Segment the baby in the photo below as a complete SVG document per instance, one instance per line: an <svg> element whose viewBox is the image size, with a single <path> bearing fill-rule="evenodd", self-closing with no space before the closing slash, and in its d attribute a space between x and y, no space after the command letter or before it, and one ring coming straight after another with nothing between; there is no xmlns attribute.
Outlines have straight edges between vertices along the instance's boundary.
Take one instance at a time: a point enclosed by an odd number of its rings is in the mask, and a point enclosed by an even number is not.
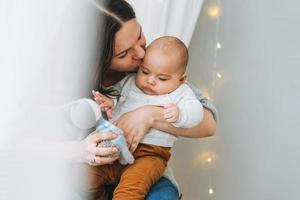
<svg viewBox="0 0 300 200"><path fill-rule="evenodd" d="M97 92L93 92L95 99L100 106L106 110L109 118L113 121L117 119L123 114L145 105L151 105L162 106L164 109L164 119L176 127L189 128L199 124L203 117L203 109L202 104L198 101L190 88L185 83L186 77L186 68L188 60L188 50L182 41L175 37L167 36L158 38L147 47L144 59L138 70L137 74L129 74L115 86L121 89L118 101ZM156 129L150 129L138 146L134 154L135 162L131 165L124 166L117 162L110 165L96 167L92 167L89 175L91 180L90 185L89 192L98 192L98 199L105 199L105 195L103 185L111 183L119 183L114 192L113 199L127 200L144 199L150 188L163 174L170 156L170 149L178 137Z"/></svg>

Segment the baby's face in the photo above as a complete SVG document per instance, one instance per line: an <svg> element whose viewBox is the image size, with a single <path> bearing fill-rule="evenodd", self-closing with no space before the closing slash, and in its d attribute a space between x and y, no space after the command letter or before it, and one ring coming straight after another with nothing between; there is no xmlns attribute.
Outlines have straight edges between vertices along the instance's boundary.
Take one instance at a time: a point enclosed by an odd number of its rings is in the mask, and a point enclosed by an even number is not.
<svg viewBox="0 0 300 200"><path fill-rule="evenodd" d="M183 83L184 79L184 74L183 70L178 67L178 63L173 58L162 55L154 50L150 52L147 51L144 59L142 63L139 68L135 82L138 87L145 93L149 95L157 95L166 94L171 92L175 90Z"/></svg>

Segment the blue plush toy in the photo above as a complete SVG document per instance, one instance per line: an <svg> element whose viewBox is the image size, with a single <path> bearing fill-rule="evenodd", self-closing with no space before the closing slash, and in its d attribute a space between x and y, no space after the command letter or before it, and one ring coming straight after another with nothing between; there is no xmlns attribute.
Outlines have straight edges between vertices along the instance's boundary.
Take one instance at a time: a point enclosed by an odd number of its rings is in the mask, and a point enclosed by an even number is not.
<svg viewBox="0 0 300 200"><path fill-rule="evenodd" d="M96 132L99 134L106 132L113 132L117 134L117 139L103 141L99 143L99 146L104 147L109 147L114 146L120 151L115 155L119 155L119 161L122 165L131 164L134 162L134 158L129 150L128 151L127 143L124 136L123 131L111 123L110 121L106 120L102 117L104 113L102 113L99 106L95 101L88 99L80 99L75 101L71 108L71 120L74 125L81 129L89 129L96 126Z"/></svg>

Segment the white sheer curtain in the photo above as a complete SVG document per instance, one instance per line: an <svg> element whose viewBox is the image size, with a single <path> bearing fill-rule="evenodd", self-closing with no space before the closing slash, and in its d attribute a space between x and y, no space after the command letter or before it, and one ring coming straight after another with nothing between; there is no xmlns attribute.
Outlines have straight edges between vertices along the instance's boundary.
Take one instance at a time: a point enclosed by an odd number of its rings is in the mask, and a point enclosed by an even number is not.
<svg viewBox="0 0 300 200"><path fill-rule="evenodd" d="M190 41L202 6L203 0L127 0L134 8L136 12L138 20L141 24L147 39L148 44L149 43L159 36L169 35L178 37L188 46Z"/></svg>
<svg viewBox="0 0 300 200"><path fill-rule="evenodd" d="M38 108L51 106L58 105L89 94L95 73L94 66L97 58L98 19L99 11L87 0L54 0L50 1L30 0L0 0L0 114L0 199L8 199L13 200L18 199L31 200L42 199L46 200L50 199L63 200L77 198L68 196L67 188L69 184L63 176L65 168L58 163L56 158L49 157L47 153L38 147L46 144L35 142L29 143L21 142L32 138L46 140L54 134L52 123L49 119L43 125L37 121L33 124L31 119L40 119L44 112L36 112ZM77 135L73 130L63 133ZM68 127L63 125L57 128L63 130ZM52 146L51 152L55 152L56 148Z"/></svg>
<svg viewBox="0 0 300 200"><path fill-rule="evenodd" d="M0 0L0 90L1 94L0 117L0 123L1 127L10 125L11 126L18 117L25 114L32 115L31 109L36 106L58 105L69 101L76 98L85 96L89 94L95 73L94 67L96 62L97 52L97 35L98 31L97 23L99 11L87 0L56 0L50 1L28 0L26 2L21 0L12 0L8 1ZM4 142L0 139L0 144ZM1 130L0 135L4 134Z"/></svg>

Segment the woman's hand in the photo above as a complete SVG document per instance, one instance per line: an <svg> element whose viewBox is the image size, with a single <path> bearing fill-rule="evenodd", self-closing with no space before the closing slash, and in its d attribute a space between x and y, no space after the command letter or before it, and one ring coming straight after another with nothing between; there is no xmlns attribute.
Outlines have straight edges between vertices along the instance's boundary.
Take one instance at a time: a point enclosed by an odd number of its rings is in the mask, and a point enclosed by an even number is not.
<svg viewBox="0 0 300 200"><path fill-rule="evenodd" d="M113 147L103 148L105 147L97 147L98 144L103 140L111 140L117 138L116 134L112 133L104 133L98 134L94 132L89 135L82 141L81 140L82 154L82 161L91 165L96 166L113 163L114 161L118 159L118 157L111 157L109 156L118 151L117 148Z"/></svg>
<svg viewBox="0 0 300 200"><path fill-rule="evenodd" d="M144 137L152 125L153 121L151 114L153 106L143 106L127 113L123 114L119 119L114 122L115 125L123 130L130 150L132 152L134 152L137 147L137 146Z"/></svg>

